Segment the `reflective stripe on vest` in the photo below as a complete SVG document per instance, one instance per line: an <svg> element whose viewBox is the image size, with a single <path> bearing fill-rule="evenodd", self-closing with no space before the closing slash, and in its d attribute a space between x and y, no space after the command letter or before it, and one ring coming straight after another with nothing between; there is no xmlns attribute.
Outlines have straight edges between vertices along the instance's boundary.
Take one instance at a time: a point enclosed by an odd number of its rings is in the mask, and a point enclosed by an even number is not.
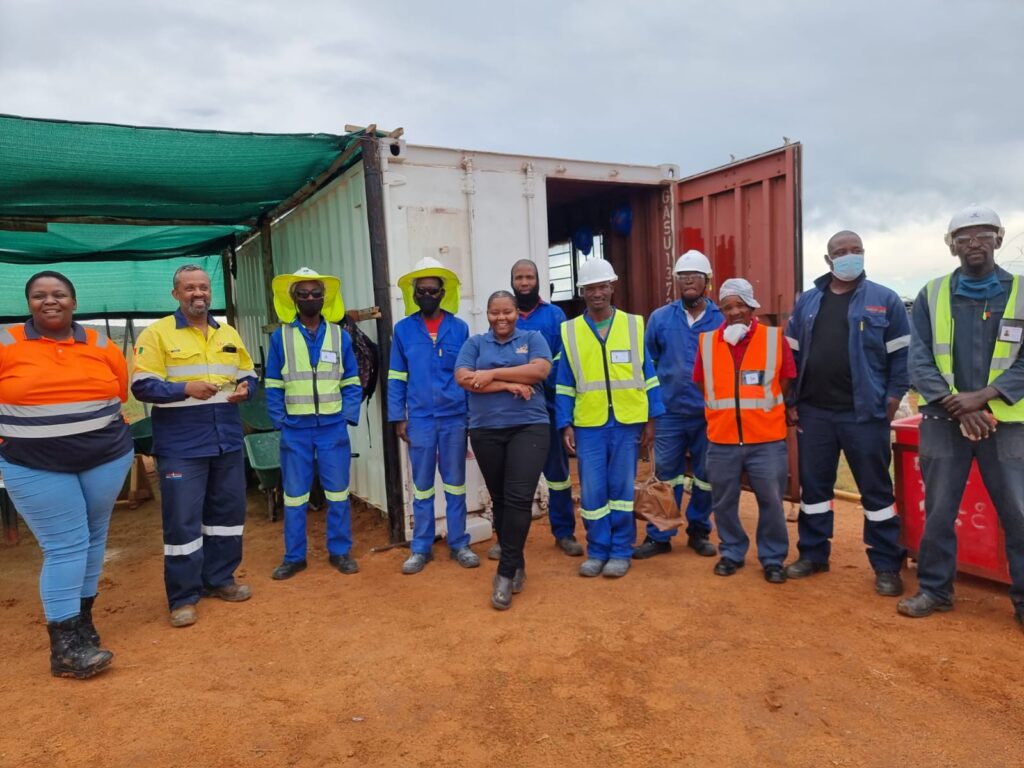
<svg viewBox="0 0 1024 768"><path fill-rule="evenodd" d="M937 368L953 394L957 393L953 368L953 343L955 331L951 305L951 275L929 281L926 291L932 331L932 353ZM1002 373L1013 365L1020 353L1021 343L996 340L993 350L988 379L988 384L992 384ZM1012 422L1024 422L1024 399L1010 406L999 397L988 402L990 410L999 421ZM1014 274L1010 294L1002 317L1003 321L1024 319L1024 292L1019 291L1019 276Z"/></svg>
<svg viewBox="0 0 1024 768"><path fill-rule="evenodd" d="M81 434L103 428L121 419L121 402L117 397L106 400L86 401L32 406L0 404L0 437L17 438L48 438Z"/></svg>
<svg viewBox="0 0 1024 768"><path fill-rule="evenodd" d="M342 400L341 388L342 342L340 325L328 323L316 371L312 368L304 334L298 326L289 325L282 328L282 339L285 356L280 379L284 382L286 411L291 415L336 414L341 412ZM325 362L324 352L333 352L334 362Z"/></svg>
<svg viewBox="0 0 1024 768"><path fill-rule="evenodd" d="M582 315L562 324L563 349L567 355L575 380L573 422L576 427L600 426L607 423L610 409L618 422L625 424L646 422L648 417L648 402L646 390L655 385L657 380L646 382L643 372L643 319L638 316L616 310L604 344L599 340ZM612 360L614 354L628 351L629 361L619 362ZM565 386L556 388L559 393L567 394Z"/></svg>
<svg viewBox="0 0 1024 768"><path fill-rule="evenodd" d="M738 372L732 352L732 347L718 337L718 330L701 334L700 343L705 384L707 432L709 441L721 444L754 444L783 440L786 436L785 409L780 380L782 334L780 328L758 325L746 348ZM742 373L761 373L759 384L745 384L741 380Z"/></svg>

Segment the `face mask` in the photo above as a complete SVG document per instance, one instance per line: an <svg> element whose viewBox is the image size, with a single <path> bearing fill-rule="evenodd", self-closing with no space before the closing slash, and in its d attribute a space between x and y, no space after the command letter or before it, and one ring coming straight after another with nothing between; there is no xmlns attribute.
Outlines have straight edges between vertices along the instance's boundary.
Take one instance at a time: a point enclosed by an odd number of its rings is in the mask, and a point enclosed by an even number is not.
<svg viewBox="0 0 1024 768"><path fill-rule="evenodd" d="M851 281L860 276L864 268L864 254L850 254L836 257L832 261L831 271L834 276L843 281Z"/></svg>
<svg viewBox="0 0 1024 768"><path fill-rule="evenodd" d="M316 299L314 300L296 300L296 305L300 314L306 317L312 317L319 316L322 310L324 299Z"/></svg>
<svg viewBox="0 0 1024 768"><path fill-rule="evenodd" d="M749 331L750 325L734 324L726 327L723 332L723 337L726 342L734 346L746 336Z"/></svg>
<svg viewBox="0 0 1024 768"><path fill-rule="evenodd" d="M517 307L524 311L530 311L539 303L539 284L526 294L515 292Z"/></svg>
<svg viewBox="0 0 1024 768"><path fill-rule="evenodd" d="M438 296L424 296L416 296L416 303L425 314L430 315L434 314L440 305L441 298Z"/></svg>

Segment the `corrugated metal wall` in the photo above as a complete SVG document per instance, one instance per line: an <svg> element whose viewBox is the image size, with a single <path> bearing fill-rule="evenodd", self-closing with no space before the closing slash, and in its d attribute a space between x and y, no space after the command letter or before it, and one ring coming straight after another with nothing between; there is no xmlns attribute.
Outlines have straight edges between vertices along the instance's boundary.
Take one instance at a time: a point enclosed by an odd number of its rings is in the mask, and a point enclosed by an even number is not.
<svg viewBox="0 0 1024 768"><path fill-rule="evenodd" d="M364 173L359 163L320 193L272 226L273 261L276 274L290 273L306 265L320 273L338 275L342 281L342 292L347 310L374 306L369 236L366 214ZM352 460L350 487L352 493L381 509L386 509L386 500L380 399L376 395L368 404L364 403L359 426L349 430L353 452L360 455ZM254 350L266 345L266 337L261 330L266 321L266 302L263 289L262 255L259 240L255 238L238 251L238 276L236 284L239 329L247 345ZM376 342L375 322L362 322L359 327Z"/></svg>

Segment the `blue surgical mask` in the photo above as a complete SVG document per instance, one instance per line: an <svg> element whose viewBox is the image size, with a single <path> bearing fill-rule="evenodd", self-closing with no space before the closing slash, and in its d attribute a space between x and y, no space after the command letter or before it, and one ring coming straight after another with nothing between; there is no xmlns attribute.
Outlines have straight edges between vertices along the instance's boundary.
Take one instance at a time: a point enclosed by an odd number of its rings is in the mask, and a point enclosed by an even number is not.
<svg viewBox="0 0 1024 768"><path fill-rule="evenodd" d="M851 281L860 276L864 269L864 253L858 254L855 253L836 257L832 261L831 272L839 279L845 281Z"/></svg>

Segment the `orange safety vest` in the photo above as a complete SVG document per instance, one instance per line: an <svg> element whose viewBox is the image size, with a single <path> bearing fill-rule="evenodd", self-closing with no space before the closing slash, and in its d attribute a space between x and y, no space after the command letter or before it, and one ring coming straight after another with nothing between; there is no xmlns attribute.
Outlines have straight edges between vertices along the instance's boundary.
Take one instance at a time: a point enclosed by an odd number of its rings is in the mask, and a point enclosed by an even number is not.
<svg viewBox="0 0 1024 768"><path fill-rule="evenodd" d="M718 330L701 334L700 339L705 391L705 414L709 441L721 444L753 444L784 440L787 435L784 400L781 388L782 349L783 339L782 329L758 324L744 352L740 367L736 368L730 345L720 338Z"/></svg>

